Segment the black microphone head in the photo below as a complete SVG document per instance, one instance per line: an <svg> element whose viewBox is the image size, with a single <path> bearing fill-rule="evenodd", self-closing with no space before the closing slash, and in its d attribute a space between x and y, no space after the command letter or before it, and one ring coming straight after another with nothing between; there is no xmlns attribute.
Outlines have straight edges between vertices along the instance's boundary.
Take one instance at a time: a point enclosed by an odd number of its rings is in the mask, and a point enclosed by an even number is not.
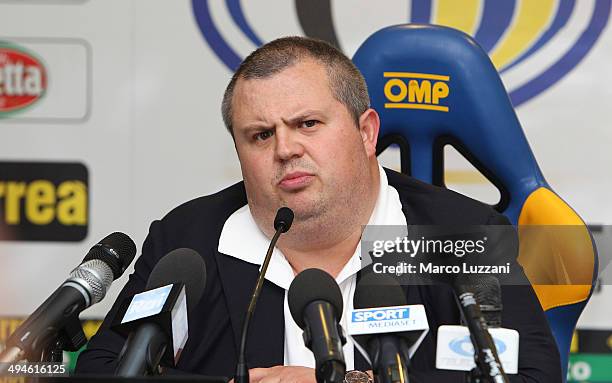
<svg viewBox="0 0 612 383"><path fill-rule="evenodd" d="M82 264L91 260L98 259L106 263L111 269L115 280L121 276L133 260L136 254L136 246L130 237L123 233L119 232L114 232L104 238L91 248L83 260Z"/></svg>
<svg viewBox="0 0 612 383"><path fill-rule="evenodd" d="M461 279L462 289L473 293L480 308L480 310L485 320L490 327L501 327L501 317L503 305L502 304L501 289L499 281L494 275L471 275L468 277Z"/></svg>
<svg viewBox="0 0 612 383"><path fill-rule="evenodd" d="M277 212L274 221L274 229L277 230L281 229L282 234L283 233L287 232L290 228L292 224L294 217L294 213L290 208L286 207L281 207Z"/></svg>
<svg viewBox="0 0 612 383"><path fill-rule="evenodd" d="M170 252L160 259L154 267L147 282L146 289L147 290L176 283L184 283L186 291L188 311L192 310L201 298L205 288L206 282L206 266L204 261L200 255L194 250L186 248L179 248Z"/></svg>
<svg viewBox="0 0 612 383"><path fill-rule="evenodd" d="M404 291L397 280L387 275L381 274L368 273L361 276L356 288L353 301L355 309L372 308L380 307L401 306L406 305L406 297Z"/></svg>
<svg viewBox="0 0 612 383"><path fill-rule="evenodd" d="M312 268L304 270L295 277L290 286L288 293L288 303L292 317L299 327L304 329L305 325L303 315L304 310L312 301L325 301L330 303L333 307L337 319L341 319L343 308L343 301L340 289L333 277L324 271L319 269Z"/></svg>

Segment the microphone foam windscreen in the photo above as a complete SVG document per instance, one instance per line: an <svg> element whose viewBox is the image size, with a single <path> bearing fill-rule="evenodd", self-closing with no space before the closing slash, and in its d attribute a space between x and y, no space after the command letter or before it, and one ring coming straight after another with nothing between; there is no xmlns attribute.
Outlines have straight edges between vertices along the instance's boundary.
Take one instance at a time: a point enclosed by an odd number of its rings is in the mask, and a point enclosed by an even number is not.
<svg viewBox="0 0 612 383"><path fill-rule="evenodd" d="M194 250L186 248L179 248L170 252L160 259L153 269L149 277L146 287L147 290L175 283L183 283L186 288L188 310L191 311L199 301L204 291L206 282L206 266L204 261L200 255Z"/></svg>
<svg viewBox="0 0 612 383"><path fill-rule="evenodd" d="M91 248L83 260L83 263L94 259L98 259L106 263L112 270L114 279L119 278L133 260L136 254L136 246L129 236L120 232L114 232L104 238Z"/></svg>
<svg viewBox="0 0 612 383"><path fill-rule="evenodd" d="M387 275L381 274L368 273L361 276L356 288L353 301L355 309L396 306L407 305L404 291L395 279Z"/></svg>
<svg viewBox="0 0 612 383"><path fill-rule="evenodd" d="M283 226L283 233L287 232L290 228L292 224L294 217L294 213L290 208L286 207L282 207L277 211L274 222L274 227L277 231L282 224Z"/></svg>
<svg viewBox="0 0 612 383"><path fill-rule="evenodd" d="M487 323L490 327L501 327L501 313L503 305L502 304L501 289L499 281L495 276L489 275L473 275L462 281L466 290L471 291L474 295L482 313Z"/></svg>
<svg viewBox="0 0 612 383"><path fill-rule="evenodd" d="M313 268L304 270L295 277L290 286L288 293L288 303L292 317L299 327L304 329L305 325L303 316L303 312L307 305L314 301L325 301L330 303L334 308L336 318L341 319L343 308L343 301L340 289L333 277L322 270Z"/></svg>

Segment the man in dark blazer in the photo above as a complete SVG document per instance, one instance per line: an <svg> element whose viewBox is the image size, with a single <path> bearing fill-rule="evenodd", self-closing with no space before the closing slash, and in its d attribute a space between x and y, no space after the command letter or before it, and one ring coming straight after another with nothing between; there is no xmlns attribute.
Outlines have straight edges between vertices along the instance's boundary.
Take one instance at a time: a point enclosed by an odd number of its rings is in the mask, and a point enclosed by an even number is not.
<svg viewBox="0 0 612 383"><path fill-rule="evenodd" d="M301 340L299 330L288 313L286 292L293 277L304 269L315 267L324 270L334 277L340 286L346 307L351 307L360 267L360 241L364 225L485 225L508 224L506 219L487 206L451 191L422 183L404 175L380 167L375 156L380 117L369 105L369 98L363 78L347 57L326 43L310 39L293 37L275 40L258 49L245 59L226 89L222 107L224 121L235 143L244 181L212 195L196 199L179 206L162 219L153 223L133 273L99 331L79 358L77 373L112 373L125 340L109 328L122 300L143 290L149 275L157 261L171 250L183 247L195 249L204 259L207 269L206 291L189 316L189 337L177 367L180 372L233 377L243 319L268 242L273 233L273 220L278 207L288 206L296 213L293 227L278 242L250 328L247 353L251 382L314 382L313 359ZM561 382L559 354L533 289L526 283L502 287L503 309L503 326L520 331L519 374L511 377L511 381ZM436 329L443 324L460 324L460 315L451 288L442 284L405 287L408 303L425 305L430 331L410 362L415 381L463 381L463 373L436 371L435 366ZM350 342L343 348L349 369L367 370L372 369ZM520 266L513 261L512 268L524 279Z"/></svg>

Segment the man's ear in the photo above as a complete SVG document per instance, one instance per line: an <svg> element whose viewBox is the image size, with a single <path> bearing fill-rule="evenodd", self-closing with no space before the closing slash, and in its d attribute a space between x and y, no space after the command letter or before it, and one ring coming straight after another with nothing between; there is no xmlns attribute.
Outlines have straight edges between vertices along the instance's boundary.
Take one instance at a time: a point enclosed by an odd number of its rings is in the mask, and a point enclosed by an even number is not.
<svg viewBox="0 0 612 383"><path fill-rule="evenodd" d="M380 119L378 113L373 109L369 108L360 116L359 121L359 128L365 150L368 157L376 156L376 148L377 142L380 126Z"/></svg>

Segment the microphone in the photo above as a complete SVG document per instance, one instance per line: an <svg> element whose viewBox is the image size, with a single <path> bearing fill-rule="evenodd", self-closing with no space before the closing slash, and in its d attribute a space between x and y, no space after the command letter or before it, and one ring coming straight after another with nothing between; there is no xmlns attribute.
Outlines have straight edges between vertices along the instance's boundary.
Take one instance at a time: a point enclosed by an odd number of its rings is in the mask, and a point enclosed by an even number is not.
<svg viewBox="0 0 612 383"><path fill-rule="evenodd" d="M75 352L87 342L83 333L78 316L80 312L103 299L112 282L121 276L136 255L136 247L134 243L126 234L116 232L107 236L91 248L79 266L72 270L67 280L29 316L11 336L6 343L6 349L0 355L0 363L11 363L23 359L39 361L48 350L45 349L56 339L55 347Z"/></svg>
<svg viewBox="0 0 612 383"><path fill-rule="evenodd" d="M470 335L474 348L476 359L476 365L480 373L486 380L497 383L509 382L508 378L500 361L496 346L488 330L488 326L483 316L471 286L479 285L478 279L464 275L459 275L453 283L453 287L458 298L460 308L470 333Z"/></svg>
<svg viewBox="0 0 612 383"><path fill-rule="evenodd" d="M342 347L347 342L339 323L343 310L343 304L342 295L336 281L327 273L319 269L307 269L298 274L291 283L288 293L288 304L293 319L304 332L303 335L306 346L313 352L315 359L315 373L318 383L340 382L344 380L346 369Z"/></svg>
<svg viewBox="0 0 612 383"><path fill-rule="evenodd" d="M355 309L351 316L349 332L360 347L366 350L372 366L376 382L381 383L409 382L409 360L424 338L429 328L425 311L423 305L406 305L405 293L396 280L388 276L371 274L364 274L357 285L354 297L354 305Z"/></svg>
<svg viewBox="0 0 612 383"><path fill-rule="evenodd" d="M250 320L254 312L258 298L262 289L265 276L272 254L274 248L281 234L287 232L291 227L294 217L293 211L287 207L281 207L277 212L274 221L274 227L276 231L271 241L260 270L253 293L246 312L241 335L240 347L234 380L237 383L249 383L249 376L248 367L246 359L246 343Z"/></svg>
<svg viewBox="0 0 612 383"><path fill-rule="evenodd" d="M502 308L500 283L496 277L489 275L482 275L477 279L473 279L468 288L473 291L494 343L504 370L508 374L518 374L519 338L518 331L511 329L501 328L501 312ZM470 371L475 369L474 354L474 349L468 328L464 326L452 325L443 325L438 328L436 359L436 368L449 370Z"/></svg>
<svg viewBox="0 0 612 383"><path fill-rule="evenodd" d="M478 278L474 278L473 284L469 287L474 293L482 314L489 328L497 328L501 327L502 304L501 291L501 287L498 279L491 275L483 275Z"/></svg>
<svg viewBox="0 0 612 383"><path fill-rule="evenodd" d="M206 285L206 268L204 260L195 250L180 248L172 251L163 257L154 267L149 277L145 291L125 300L113 322L112 329L128 337L119 357L115 375L129 377L155 374L160 363L172 367L177 363L188 336L188 311L192 310L201 298Z"/></svg>
<svg viewBox="0 0 612 383"><path fill-rule="evenodd" d="M294 213L290 208L286 207L281 207L277 212L274 221L274 227L276 231L280 231L282 233L286 233L290 228L292 224L294 217Z"/></svg>

